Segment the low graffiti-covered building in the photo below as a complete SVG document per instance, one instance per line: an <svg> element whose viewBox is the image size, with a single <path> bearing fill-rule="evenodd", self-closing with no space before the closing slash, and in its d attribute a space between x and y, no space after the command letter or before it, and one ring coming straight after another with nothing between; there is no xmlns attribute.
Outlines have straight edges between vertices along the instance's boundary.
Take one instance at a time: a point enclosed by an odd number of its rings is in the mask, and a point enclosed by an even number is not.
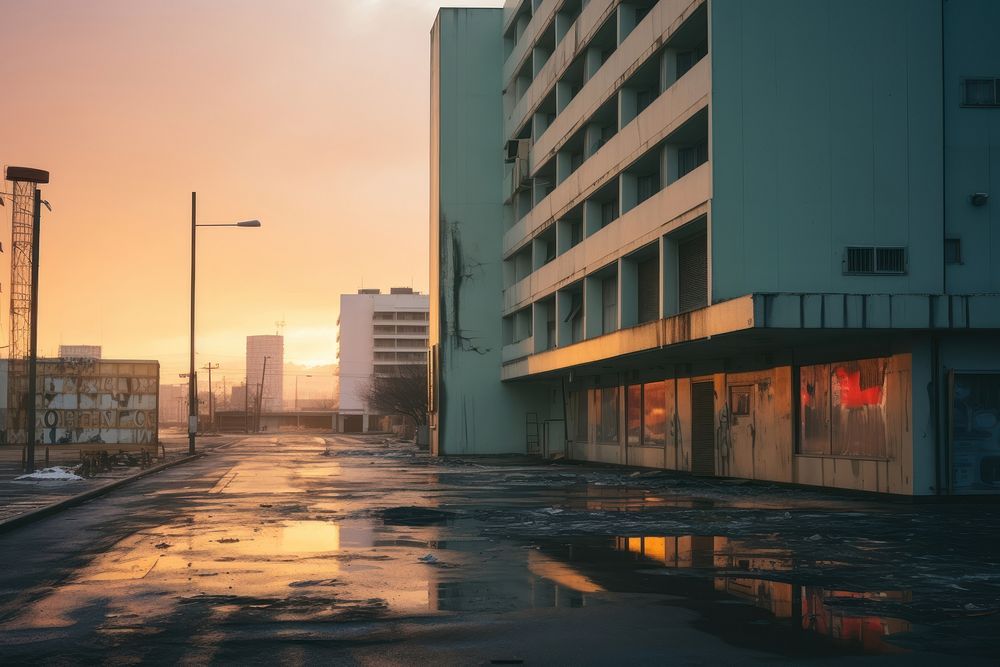
<svg viewBox="0 0 1000 667"><path fill-rule="evenodd" d="M104 360L88 358L66 359L39 359L37 364L36 423L37 444L50 445L99 444L120 445L155 445L158 441L159 406L158 399L160 367L158 361L118 360ZM8 444L22 444L26 442L26 415L18 414L16 395L27 391L26 375L15 373L11 382L9 361L0 365L0 395L5 425L3 443Z"/></svg>
<svg viewBox="0 0 1000 667"><path fill-rule="evenodd" d="M1000 23L1000 4L986 0L874 0L862 3L768 0L508 0L502 9L441 9L431 33L431 440L437 454L561 451L574 459L654 467L717 475L911 495L1000 492L1000 209L993 203L1000 163L1000 44L989 27Z"/></svg>

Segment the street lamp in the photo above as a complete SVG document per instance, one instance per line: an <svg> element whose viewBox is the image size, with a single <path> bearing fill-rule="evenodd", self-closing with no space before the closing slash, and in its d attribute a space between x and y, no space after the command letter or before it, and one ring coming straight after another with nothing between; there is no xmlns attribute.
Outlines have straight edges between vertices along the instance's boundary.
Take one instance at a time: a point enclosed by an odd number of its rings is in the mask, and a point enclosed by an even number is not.
<svg viewBox="0 0 1000 667"><path fill-rule="evenodd" d="M300 429L299 401L298 403L298 381L300 375L296 374L295 379L295 399L296 423L296 427ZM314 376L307 374L303 377L311 378Z"/></svg>
<svg viewBox="0 0 1000 667"><path fill-rule="evenodd" d="M194 454L196 450L195 441L198 423L197 382L195 367L195 296L196 274L196 231L198 227L230 227L253 228L261 227L261 223L258 219L233 223L211 224L198 224L196 220L196 192L191 192L191 279L190 288L191 292L190 303L190 360L189 383L189 421L188 425L189 443L189 454Z"/></svg>

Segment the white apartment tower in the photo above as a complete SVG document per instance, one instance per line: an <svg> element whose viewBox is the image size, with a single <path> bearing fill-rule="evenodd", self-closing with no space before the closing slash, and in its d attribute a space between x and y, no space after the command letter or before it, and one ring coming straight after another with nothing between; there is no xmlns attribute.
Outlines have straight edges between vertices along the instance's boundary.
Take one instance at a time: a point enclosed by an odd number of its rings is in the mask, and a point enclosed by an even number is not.
<svg viewBox="0 0 1000 667"><path fill-rule="evenodd" d="M283 404L283 335L256 335L247 337L246 353L247 384L251 389L251 396L256 396L257 390L260 386L263 372L263 395L261 401L261 412L281 411ZM264 364L265 357L267 360L265 369Z"/></svg>
<svg viewBox="0 0 1000 667"><path fill-rule="evenodd" d="M426 365L429 301L428 295L418 293L409 288L391 288L387 295L376 289L360 289L357 294L341 295L338 340L338 356L340 367L339 406L338 427L343 432L365 432L371 429L378 416L370 412L365 397L374 379L399 373L404 367Z"/></svg>

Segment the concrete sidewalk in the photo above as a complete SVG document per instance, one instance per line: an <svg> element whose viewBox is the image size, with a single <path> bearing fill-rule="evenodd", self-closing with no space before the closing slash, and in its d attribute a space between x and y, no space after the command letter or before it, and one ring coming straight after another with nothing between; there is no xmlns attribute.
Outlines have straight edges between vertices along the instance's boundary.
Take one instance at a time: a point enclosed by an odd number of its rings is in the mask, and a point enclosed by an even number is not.
<svg viewBox="0 0 1000 667"><path fill-rule="evenodd" d="M138 466L116 466L111 470L86 479L70 481L16 481L22 474L22 447L0 447L0 526L10 520L66 501L77 496L119 484L124 480L141 476L148 470L167 464L178 462L188 456L188 443L186 434L176 434L172 432L160 432L160 456L145 468ZM205 452L237 441L241 436L198 436L197 445L198 452ZM66 450L50 453L49 466L62 466L73 467L80 462L77 453ZM36 451L36 470L45 467L45 453L43 447Z"/></svg>

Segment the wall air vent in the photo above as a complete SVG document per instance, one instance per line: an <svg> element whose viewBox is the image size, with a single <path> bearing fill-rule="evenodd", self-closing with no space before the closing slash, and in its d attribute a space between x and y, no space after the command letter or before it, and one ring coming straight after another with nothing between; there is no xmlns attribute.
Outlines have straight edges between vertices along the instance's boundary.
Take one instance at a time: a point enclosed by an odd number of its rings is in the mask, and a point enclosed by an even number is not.
<svg viewBox="0 0 1000 667"><path fill-rule="evenodd" d="M851 246L846 248L843 264L843 273L847 275L902 275L907 273L907 266L906 247Z"/></svg>

